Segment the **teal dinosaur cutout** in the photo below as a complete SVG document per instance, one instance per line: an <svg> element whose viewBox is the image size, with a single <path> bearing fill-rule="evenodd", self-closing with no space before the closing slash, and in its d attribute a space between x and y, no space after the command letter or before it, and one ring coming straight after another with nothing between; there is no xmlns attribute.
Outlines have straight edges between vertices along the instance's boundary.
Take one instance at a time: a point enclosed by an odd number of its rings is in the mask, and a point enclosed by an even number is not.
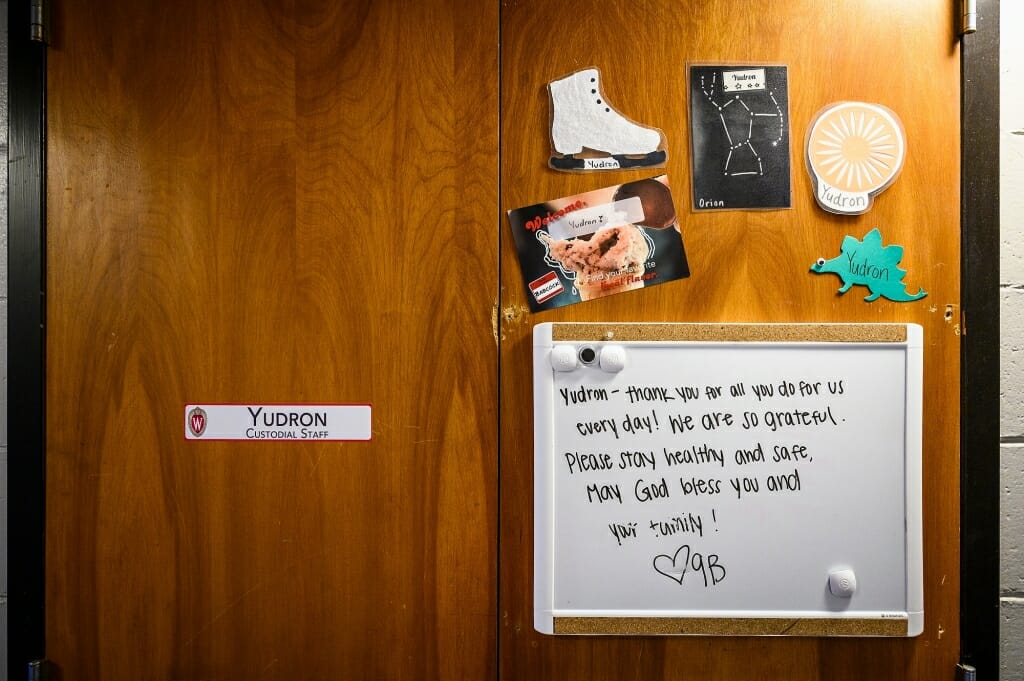
<svg viewBox="0 0 1024 681"><path fill-rule="evenodd" d="M881 233L876 227L860 241L852 236L845 236L841 246L842 254L829 260L820 257L810 270L815 273L835 273L843 280L843 286L837 291L841 294L845 293L854 285L862 285L867 287L871 294L863 299L870 302L882 296L896 302L907 302L920 299L928 295L921 287L916 294L908 294L902 281L907 271L897 267L904 254L903 246L896 245L883 246Z"/></svg>

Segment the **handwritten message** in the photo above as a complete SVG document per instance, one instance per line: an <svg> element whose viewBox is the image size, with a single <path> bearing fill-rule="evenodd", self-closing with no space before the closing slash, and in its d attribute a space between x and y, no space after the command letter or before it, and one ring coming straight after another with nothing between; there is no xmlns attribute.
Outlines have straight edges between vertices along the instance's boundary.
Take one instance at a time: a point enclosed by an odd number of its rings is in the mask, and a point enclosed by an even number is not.
<svg viewBox="0 0 1024 681"><path fill-rule="evenodd" d="M613 387L584 383L556 388L555 401L560 415L567 421L573 447L563 447L557 454L565 491L585 507L622 509L610 523L606 513L596 514L606 526L604 542L626 550L641 539L678 540L650 557L651 569L682 587L712 588L726 581L730 573L729 558L702 547L702 540L714 534L731 530L720 512L739 509L753 497L802 495L810 484L807 472L831 454L820 445L830 440L814 434L843 428L848 410L848 381L842 376L820 378L779 376L757 382L620 385ZM742 513L730 512L734 522L750 522Z"/></svg>

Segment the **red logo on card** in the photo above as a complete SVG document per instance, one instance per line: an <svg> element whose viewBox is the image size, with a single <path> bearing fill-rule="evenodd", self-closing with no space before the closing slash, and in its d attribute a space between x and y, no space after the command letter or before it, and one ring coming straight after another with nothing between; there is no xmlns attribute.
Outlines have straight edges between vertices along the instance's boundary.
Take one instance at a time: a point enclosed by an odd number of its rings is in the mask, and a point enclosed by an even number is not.
<svg viewBox="0 0 1024 681"><path fill-rule="evenodd" d="M564 288L559 279L556 273L552 271L537 279L529 283L529 287L535 298L538 304L543 303L553 298L563 292Z"/></svg>
<svg viewBox="0 0 1024 681"><path fill-rule="evenodd" d="M196 407L189 412L188 417L188 425L191 432L195 437L200 437L204 433L207 423L207 414L203 409Z"/></svg>

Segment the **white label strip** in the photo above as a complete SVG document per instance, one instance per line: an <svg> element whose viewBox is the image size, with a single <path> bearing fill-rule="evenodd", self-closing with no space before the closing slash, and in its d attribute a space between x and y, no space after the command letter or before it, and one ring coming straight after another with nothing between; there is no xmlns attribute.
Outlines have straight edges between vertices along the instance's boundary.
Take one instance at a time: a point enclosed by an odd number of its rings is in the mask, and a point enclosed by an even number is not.
<svg viewBox="0 0 1024 681"><path fill-rule="evenodd" d="M729 71L723 71L723 88L725 92L757 91L766 89L765 74L765 69L763 68L745 70Z"/></svg>
<svg viewBox="0 0 1024 681"><path fill-rule="evenodd" d="M591 234L601 229L632 224L642 223L645 217L640 197L631 197L610 203L587 207L567 213L549 224L549 233L552 238L567 240L583 235Z"/></svg>
<svg viewBox="0 0 1024 681"><path fill-rule="evenodd" d="M292 405L270 404L186 404L184 410L184 432L186 440L297 441L367 441L371 439L371 405Z"/></svg>
<svg viewBox="0 0 1024 681"><path fill-rule="evenodd" d="M601 170L618 169L620 168L620 164L617 159L610 157L607 158L589 159L584 159L583 170Z"/></svg>

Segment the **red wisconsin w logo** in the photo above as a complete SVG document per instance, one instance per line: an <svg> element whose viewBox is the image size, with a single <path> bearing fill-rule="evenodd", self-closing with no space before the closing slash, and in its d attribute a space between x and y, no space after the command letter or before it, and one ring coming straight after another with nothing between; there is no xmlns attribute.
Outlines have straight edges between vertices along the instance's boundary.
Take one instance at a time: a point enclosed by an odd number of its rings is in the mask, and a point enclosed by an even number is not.
<svg viewBox="0 0 1024 681"><path fill-rule="evenodd" d="M196 407L189 412L187 421L191 433L196 437L200 437L205 430L207 423L207 415L205 411L198 407Z"/></svg>

